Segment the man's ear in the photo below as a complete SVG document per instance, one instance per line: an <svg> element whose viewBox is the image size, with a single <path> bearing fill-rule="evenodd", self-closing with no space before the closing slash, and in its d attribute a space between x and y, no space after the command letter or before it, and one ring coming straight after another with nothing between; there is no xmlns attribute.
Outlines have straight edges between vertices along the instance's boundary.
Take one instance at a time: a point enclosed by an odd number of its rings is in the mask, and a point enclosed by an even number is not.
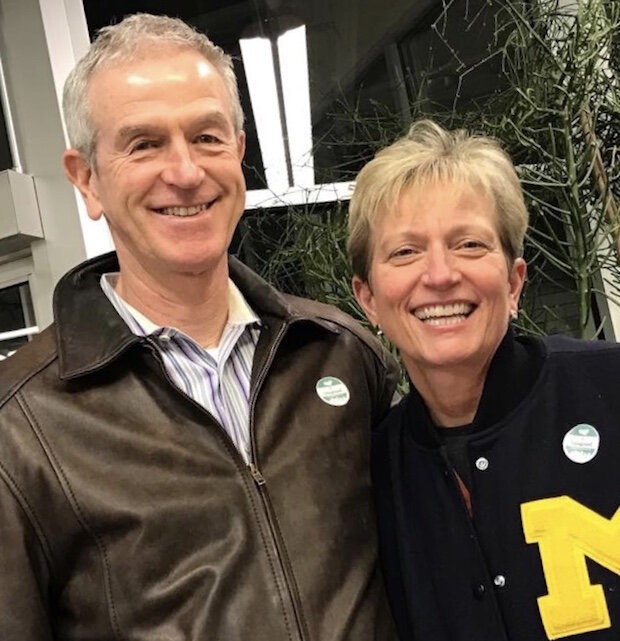
<svg viewBox="0 0 620 641"><path fill-rule="evenodd" d="M355 297L358 303L361 307L369 321L374 326L378 325L374 297L369 282L362 279L358 276L354 274L352 281L352 286Z"/></svg>
<svg viewBox="0 0 620 641"><path fill-rule="evenodd" d="M240 162L244 158L246 147L246 136L243 130L238 133L237 139L237 148Z"/></svg>
<svg viewBox="0 0 620 641"><path fill-rule="evenodd" d="M80 192L86 205L89 217L94 220L98 220L103 213L103 208L99 198L97 186L97 178L90 166L79 151L73 148L65 151L63 155L63 163L65 174L68 179Z"/></svg>

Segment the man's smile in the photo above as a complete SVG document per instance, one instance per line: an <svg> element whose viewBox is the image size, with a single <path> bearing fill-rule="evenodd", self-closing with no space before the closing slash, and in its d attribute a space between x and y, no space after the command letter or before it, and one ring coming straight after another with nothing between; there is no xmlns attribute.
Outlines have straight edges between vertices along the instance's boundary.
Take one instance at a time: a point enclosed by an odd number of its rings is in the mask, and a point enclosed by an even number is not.
<svg viewBox="0 0 620 641"><path fill-rule="evenodd" d="M213 199L213 200L190 206L171 206L160 208L155 208L152 210L161 215L181 217L187 217L194 216L201 212L209 209L218 199L218 198Z"/></svg>

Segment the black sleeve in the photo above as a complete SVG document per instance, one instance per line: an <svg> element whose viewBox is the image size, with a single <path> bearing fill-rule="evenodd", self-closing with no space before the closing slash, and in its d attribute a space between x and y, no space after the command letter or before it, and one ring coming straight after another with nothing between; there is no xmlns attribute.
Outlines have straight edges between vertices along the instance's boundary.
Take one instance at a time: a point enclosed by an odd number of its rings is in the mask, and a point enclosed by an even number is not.
<svg viewBox="0 0 620 641"><path fill-rule="evenodd" d="M390 431L383 424L372 434L371 467L379 534L379 556L387 592L392 612L401 641L412 641L414 637L407 605L401 570L402 562L400 557L397 525L395 515L389 441Z"/></svg>

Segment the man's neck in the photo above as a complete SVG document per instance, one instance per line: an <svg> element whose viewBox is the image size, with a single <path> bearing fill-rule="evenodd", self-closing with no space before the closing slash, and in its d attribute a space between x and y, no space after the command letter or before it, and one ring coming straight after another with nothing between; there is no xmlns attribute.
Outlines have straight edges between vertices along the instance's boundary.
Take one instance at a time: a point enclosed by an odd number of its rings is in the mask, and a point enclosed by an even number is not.
<svg viewBox="0 0 620 641"><path fill-rule="evenodd" d="M212 272L200 274L177 274L154 278L147 274L121 270L114 290L130 305L157 325L175 327L189 336L204 348L211 348L218 345L228 317L229 298L228 275L228 266L225 260Z"/></svg>
<svg viewBox="0 0 620 641"><path fill-rule="evenodd" d="M484 366L474 369L469 367L410 370L409 374L414 385L424 400L433 421L437 426L446 427L452 427L466 425L473 421L481 398L488 369L488 362Z"/></svg>

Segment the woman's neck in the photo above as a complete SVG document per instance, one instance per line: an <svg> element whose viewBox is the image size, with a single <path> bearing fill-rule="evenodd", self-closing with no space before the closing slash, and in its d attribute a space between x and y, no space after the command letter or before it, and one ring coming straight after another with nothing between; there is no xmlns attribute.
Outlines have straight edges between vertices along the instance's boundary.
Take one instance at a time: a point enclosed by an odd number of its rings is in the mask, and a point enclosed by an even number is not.
<svg viewBox="0 0 620 641"><path fill-rule="evenodd" d="M407 367L410 378L423 399L435 424L442 427L454 427L468 424L473 421L480 402L488 369L488 362L482 367L474 369L466 366L448 369L442 367L420 369L413 367Z"/></svg>

